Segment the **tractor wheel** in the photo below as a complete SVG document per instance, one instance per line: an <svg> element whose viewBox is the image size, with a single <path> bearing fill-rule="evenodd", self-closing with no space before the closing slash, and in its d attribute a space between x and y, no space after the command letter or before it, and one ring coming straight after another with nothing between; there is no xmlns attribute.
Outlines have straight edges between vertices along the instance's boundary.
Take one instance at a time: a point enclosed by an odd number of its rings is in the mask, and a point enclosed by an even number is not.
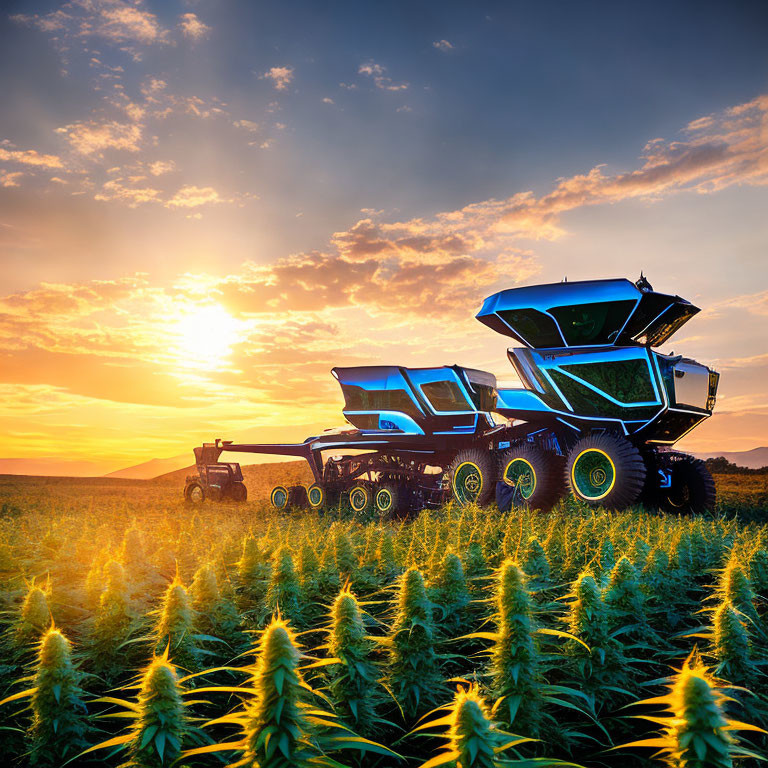
<svg viewBox="0 0 768 768"><path fill-rule="evenodd" d="M401 490L395 482L385 482L375 489L374 494L374 505L377 513L382 516L388 516L395 515L400 509L402 505L402 497Z"/></svg>
<svg viewBox="0 0 768 768"><path fill-rule="evenodd" d="M669 512L701 514L714 511L716 502L716 490L714 481L704 462L691 456L683 455L671 465L671 487L667 489L662 489L662 507Z"/></svg>
<svg viewBox="0 0 768 768"><path fill-rule="evenodd" d="M229 490L229 495L232 500L239 503L244 503L247 499L247 489L244 483L237 481L232 484Z"/></svg>
<svg viewBox="0 0 768 768"><path fill-rule="evenodd" d="M496 468L489 452L478 448L469 448L458 451L445 472L449 480L452 497L461 508L473 503L482 506L488 505L493 498L495 490Z"/></svg>
<svg viewBox="0 0 768 768"><path fill-rule="evenodd" d="M184 491L184 497L186 501L195 504L202 503L205 499L205 493L203 485L199 482L195 481L186 485Z"/></svg>
<svg viewBox="0 0 768 768"><path fill-rule="evenodd" d="M561 497L564 491L562 457L530 444L524 444L508 449L500 455L499 468L499 479L514 490L511 501L511 507L521 507L549 511Z"/></svg>
<svg viewBox="0 0 768 768"><path fill-rule="evenodd" d="M566 477L574 497L592 506L600 506L612 509L622 509L631 505L637 501L643 489L646 475L645 465L639 450L623 437L609 434L586 436L576 443L569 453L567 464Z"/></svg>
<svg viewBox="0 0 768 768"><path fill-rule="evenodd" d="M326 495L322 486L317 483L314 483L308 487L307 493L308 503L311 510L319 510L324 506L326 499Z"/></svg>
<svg viewBox="0 0 768 768"><path fill-rule="evenodd" d="M371 506L371 493L369 487L361 483L357 483L350 488L347 494L347 498L350 510L357 515L363 514L369 510Z"/></svg>
<svg viewBox="0 0 768 768"><path fill-rule="evenodd" d="M288 507L304 510L309 508L309 504L307 490L303 485L295 485L288 488Z"/></svg>
<svg viewBox="0 0 768 768"><path fill-rule="evenodd" d="M281 485L277 485L272 490L270 496L270 503L275 510L282 511L288 506L289 493L287 488Z"/></svg>

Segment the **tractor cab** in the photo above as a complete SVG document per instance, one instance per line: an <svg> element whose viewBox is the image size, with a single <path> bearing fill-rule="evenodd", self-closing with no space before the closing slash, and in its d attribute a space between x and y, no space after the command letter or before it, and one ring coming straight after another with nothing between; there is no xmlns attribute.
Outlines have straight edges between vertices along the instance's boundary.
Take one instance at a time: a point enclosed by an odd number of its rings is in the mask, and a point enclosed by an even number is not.
<svg viewBox="0 0 768 768"><path fill-rule="evenodd" d="M456 366L444 366L432 368L406 368L398 366L335 367L331 374L338 380L345 398L344 416L353 425L364 431L392 431L413 435L464 433L474 433L477 429L495 425L489 413L496 409L496 377L487 372Z"/></svg>
<svg viewBox="0 0 768 768"><path fill-rule="evenodd" d="M216 443L206 443L202 446L194 448L194 453L198 475L187 475L184 494L186 500L197 501L207 498L214 500L229 499L235 501L245 501L247 497L247 491L243 481L243 476L240 464L236 462L220 462L219 458L224 448Z"/></svg>
<svg viewBox="0 0 768 768"><path fill-rule="evenodd" d="M478 320L494 330L534 349L647 345L655 347L664 343L685 323L701 310L683 298L653 291L647 280L642 278L636 283L623 279L598 280L548 284L503 290L487 298L477 316Z"/></svg>

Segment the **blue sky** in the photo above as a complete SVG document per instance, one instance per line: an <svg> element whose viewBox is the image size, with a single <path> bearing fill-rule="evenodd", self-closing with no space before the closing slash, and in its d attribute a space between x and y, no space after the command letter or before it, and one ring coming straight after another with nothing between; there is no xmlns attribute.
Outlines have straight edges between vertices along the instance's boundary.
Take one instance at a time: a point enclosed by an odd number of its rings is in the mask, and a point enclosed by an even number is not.
<svg viewBox="0 0 768 768"><path fill-rule="evenodd" d="M62 403L16 444L30 457L48 449L52 429L96 428L108 417L126 425L146 417L142 438L174 426L180 444L192 434L180 424L237 425L233 397L260 422L329 420L338 408L338 394L325 381L312 396L300 392L303 381L326 378L329 367L343 361L465 362L505 372L504 344L475 327L473 308L493 289L529 282L649 273L654 284L711 308L681 340L686 352L733 372L723 378L722 416L700 431L700 447L746 448L767 441L768 410L762 378L767 371L765 266L768 84L768 7L763 3L275 3L133 0L6 1L0 20L0 284L0 350L10 371L0 386L23 387L32 413L41 399ZM232 320L229 352L208 370L193 366L220 399L217 420L201 419L203 405L190 394L182 411L151 411L178 405L178 360L164 352L188 312L214 304ZM116 370L136 368L158 386L121 388L107 375L101 394L74 373L78 356L90 354ZM268 383L285 366L307 413L289 412ZM13 436L19 431L17 407L0 425ZM156 452L176 450L177 443L155 442Z"/></svg>

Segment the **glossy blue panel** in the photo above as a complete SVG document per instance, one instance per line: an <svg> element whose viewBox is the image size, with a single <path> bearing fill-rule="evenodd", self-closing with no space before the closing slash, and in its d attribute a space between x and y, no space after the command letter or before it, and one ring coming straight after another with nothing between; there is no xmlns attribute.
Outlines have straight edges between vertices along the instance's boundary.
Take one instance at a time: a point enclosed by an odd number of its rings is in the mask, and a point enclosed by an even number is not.
<svg viewBox="0 0 768 768"><path fill-rule="evenodd" d="M566 346L569 340L575 345L573 327L563 327L556 308L616 304L616 313L612 320L616 324L610 334L611 324L595 336L606 336L606 340L582 341L584 345L607 346L640 340L645 343L646 337L655 346L665 341L699 310L684 299L650 290L640 290L633 282L623 279L615 279L544 284L503 290L486 298L480 311L476 316L478 320L497 332L514 338L530 347L549 347ZM539 319L542 329L537 331L538 337L527 338L521 323L528 323L527 333L531 333L530 321L521 318L510 321L508 312L534 310L523 314ZM632 310L629 316L624 305L627 301Z"/></svg>
<svg viewBox="0 0 768 768"><path fill-rule="evenodd" d="M546 312L550 308L554 307L611 301L638 300L643 293L630 281L623 278L617 279L544 284L503 290L486 298L477 317L482 322L482 318L502 310L531 308Z"/></svg>

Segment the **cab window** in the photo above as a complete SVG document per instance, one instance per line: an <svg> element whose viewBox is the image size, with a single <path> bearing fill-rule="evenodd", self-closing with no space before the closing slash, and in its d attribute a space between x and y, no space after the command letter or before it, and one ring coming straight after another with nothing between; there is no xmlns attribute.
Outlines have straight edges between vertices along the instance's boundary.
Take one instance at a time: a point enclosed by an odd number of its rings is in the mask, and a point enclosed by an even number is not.
<svg viewBox="0 0 768 768"><path fill-rule="evenodd" d="M556 319L569 346L602 345L615 343L619 333L636 304L634 300L602 302L553 308L549 311Z"/></svg>
<svg viewBox="0 0 768 768"><path fill-rule="evenodd" d="M474 409L464 396L459 387L454 381L446 380L422 384L421 388L435 411L442 412L468 411Z"/></svg>

